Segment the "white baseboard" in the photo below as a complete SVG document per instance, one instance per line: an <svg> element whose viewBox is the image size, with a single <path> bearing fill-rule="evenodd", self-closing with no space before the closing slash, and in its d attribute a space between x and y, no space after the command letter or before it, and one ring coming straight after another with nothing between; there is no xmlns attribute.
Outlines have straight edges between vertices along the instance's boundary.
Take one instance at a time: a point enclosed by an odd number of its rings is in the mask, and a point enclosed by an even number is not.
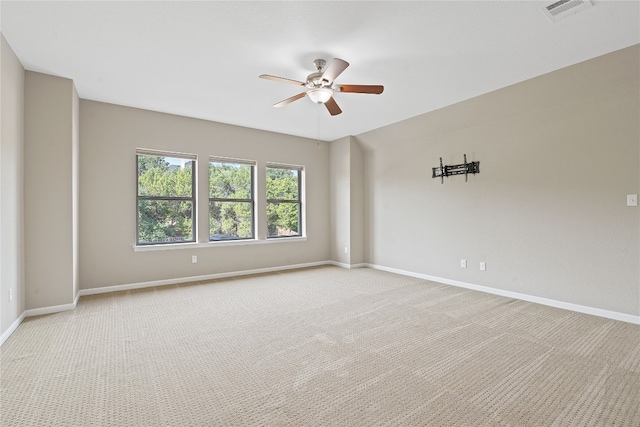
<svg viewBox="0 0 640 427"><path fill-rule="evenodd" d="M368 266L364 263L352 264L343 263L335 261L327 261L327 264L332 265L343 268L349 269L358 268L363 268Z"/></svg>
<svg viewBox="0 0 640 427"><path fill-rule="evenodd" d="M353 264L349 267L352 268L367 268L368 266L368 264L364 263L356 263L358 264Z"/></svg>
<svg viewBox="0 0 640 427"><path fill-rule="evenodd" d="M436 282L492 294L521 300L572 311L625 322L635 324L640 324L640 316L633 315L592 307L586 306L545 298L473 284L444 278L423 274L372 264L366 264L366 266L375 269Z"/></svg>
<svg viewBox="0 0 640 427"><path fill-rule="evenodd" d="M60 312L73 310L77 307L77 297L76 300L72 303L33 309L25 310L25 317L31 317L36 316L56 313Z"/></svg>
<svg viewBox="0 0 640 427"><path fill-rule="evenodd" d="M189 277L135 283L96 288L84 289L80 290L79 296L93 295L112 292L140 289L144 288L192 282L202 281L241 276L282 271L301 268L305 268L331 264L331 261L321 261L308 263L246 270Z"/></svg>
<svg viewBox="0 0 640 427"><path fill-rule="evenodd" d="M26 312L23 312L9 327L1 336L0 334L0 347L5 342L18 327L22 322L26 316Z"/></svg>

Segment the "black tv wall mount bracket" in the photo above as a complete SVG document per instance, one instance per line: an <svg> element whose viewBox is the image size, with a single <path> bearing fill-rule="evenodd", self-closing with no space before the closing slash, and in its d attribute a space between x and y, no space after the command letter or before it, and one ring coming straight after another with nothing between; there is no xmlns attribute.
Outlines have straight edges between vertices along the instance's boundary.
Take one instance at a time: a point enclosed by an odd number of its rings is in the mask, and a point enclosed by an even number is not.
<svg viewBox="0 0 640 427"><path fill-rule="evenodd" d="M468 174L474 174L479 173L479 161L467 162L467 157L464 153L464 163L455 165L447 165L443 166L442 157L440 157L440 166L432 168L432 178L441 177L441 183L444 183L444 177L448 177L452 175L458 175L465 174L465 183L468 179Z"/></svg>

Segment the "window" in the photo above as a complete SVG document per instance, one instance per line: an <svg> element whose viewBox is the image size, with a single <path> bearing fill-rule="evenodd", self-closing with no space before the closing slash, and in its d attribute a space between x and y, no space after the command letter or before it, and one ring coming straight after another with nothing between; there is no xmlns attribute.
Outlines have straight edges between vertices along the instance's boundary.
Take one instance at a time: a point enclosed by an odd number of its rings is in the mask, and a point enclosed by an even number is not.
<svg viewBox="0 0 640 427"><path fill-rule="evenodd" d="M301 236L301 196L302 168L285 166L268 166L266 172L267 216L267 238L295 236Z"/></svg>
<svg viewBox="0 0 640 427"><path fill-rule="evenodd" d="M254 239L254 164L249 162L223 160L219 159L211 159L209 163L209 217L210 241L249 239Z"/></svg>
<svg viewBox="0 0 640 427"><path fill-rule="evenodd" d="M136 250L164 250L167 244L180 243L193 243L196 247L197 235L196 230L202 227L206 230L208 220L209 242L234 241L257 242L258 223L266 222L266 238L303 237L303 167L267 163L264 183L257 181L257 165L255 161L215 157L208 157L208 183L201 182L208 191L208 218L202 217L197 221L197 191L196 185L197 175L197 155L138 149L136 153L137 169L136 203L137 207L136 240ZM256 201L257 184L266 191L266 207L259 210ZM166 245L155 248L154 245Z"/></svg>
<svg viewBox="0 0 640 427"><path fill-rule="evenodd" d="M191 242L195 242L195 175L196 157L188 155L178 155L137 151L137 245L146 245Z"/></svg>

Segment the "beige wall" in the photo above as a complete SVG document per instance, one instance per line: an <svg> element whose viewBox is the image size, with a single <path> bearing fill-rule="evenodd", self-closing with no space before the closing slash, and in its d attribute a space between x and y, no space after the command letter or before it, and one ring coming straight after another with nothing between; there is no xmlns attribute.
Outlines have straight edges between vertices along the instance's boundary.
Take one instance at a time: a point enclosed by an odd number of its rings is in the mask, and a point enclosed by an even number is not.
<svg viewBox="0 0 640 427"><path fill-rule="evenodd" d="M350 228L350 262L353 266L365 262L364 247L364 234L365 230L364 225L365 214L364 193L364 152L354 137L350 137L350 210L349 214Z"/></svg>
<svg viewBox="0 0 640 427"><path fill-rule="evenodd" d="M3 35L0 34L0 143L0 335L4 334L8 329L21 315L25 308L24 277L24 253L23 238L24 190L23 186L24 152L24 81L25 71ZM9 302L9 288L13 293L13 300Z"/></svg>
<svg viewBox="0 0 640 427"><path fill-rule="evenodd" d="M33 309L72 304L74 300L74 270L75 260L74 235L74 178L74 151L78 145L74 123L74 103L77 97L72 80L35 72L27 71L25 79L25 215L25 253L26 309Z"/></svg>
<svg viewBox="0 0 640 427"><path fill-rule="evenodd" d="M369 263L396 269L632 315L640 315L639 207L626 207L626 195L640 193L640 165L639 46L634 46L356 137L366 151L366 250ZM440 155L446 165L461 163L465 152L469 161L480 161L480 172L465 183L463 176L449 177L442 185L439 179L431 179L431 168L437 166ZM468 259L468 269L460 269L460 259ZM487 263L487 271L478 271L481 260Z"/></svg>
<svg viewBox="0 0 640 427"><path fill-rule="evenodd" d="M349 248L350 243L350 142L351 137L345 137L330 143L330 193L331 201L330 205L331 219L331 260L344 264L350 264Z"/></svg>
<svg viewBox="0 0 640 427"><path fill-rule="evenodd" d="M79 154L80 150L79 119L79 98L74 85L72 93L72 141L71 152L72 162L71 166L72 182L71 184L72 198L72 281L73 295L75 299L78 294L80 289L79 276L79 178Z"/></svg>
<svg viewBox="0 0 640 427"><path fill-rule="evenodd" d="M331 260L342 264L351 265L364 263L364 153L352 135L332 142L330 146L330 169L331 219Z"/></svg>
<svg viewBox="0 0 640 427"><path fill-rule="evenodd" d="M329 219L329 143L251 129L85 100L80 100L80 287L84 289L208 275L326 261L329 257L330 232ZM304 166L306 191L306 224L307 240L293 243L270 243L236 246L211 245L186 249L135 252L133 248L136 234L136 148L140 148L197 154L200 183L207 182L207 165L209 155L257 161L258 187L257 195L259 238L266 236L265 192L264 188L265 166L269 162ZM208 187L202 184L198 190L198 241L208 242ZM192 254L199 256L196 264L191 263Z"/></svg>

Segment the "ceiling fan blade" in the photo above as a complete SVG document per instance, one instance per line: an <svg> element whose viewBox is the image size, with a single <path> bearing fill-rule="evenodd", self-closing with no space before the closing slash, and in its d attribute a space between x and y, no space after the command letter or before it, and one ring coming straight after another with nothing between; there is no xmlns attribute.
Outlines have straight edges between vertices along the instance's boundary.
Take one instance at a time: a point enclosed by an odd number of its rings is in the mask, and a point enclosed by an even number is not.
<svg viewBox="0 0 640 427"><path fill-rule="evenodd" d="M328 101L324 102L326 103L324 104L331 115L334 116L342 113L342 111L338 105L337 104L333 97L331 97Z"/></svg>
<svg viewBox="0 0 640 427"><path fill-rule="evenodd" d="M282 82L296 85L300 86L304 86L305 84L306 83L290 79L269 75L263 74L258 77L265 79Z"/></svg>
<svg viewBox="0 0 640 427"><path fill-rule="evenodd" d="M339 92L354 93L377 94L381 94L385 88L381 85L358 85L342 84L336 86Z"/></svg>
<svg viewBox="0 0 640 427"><path fill-rule="evenodd" d="M327 81L330 85L349 65L349 63L343 60L335 57L323 73L322 80Z"/></svg>
<svg viewBox="0 0 640 427"><path fill-rule="evenodd" d="M273 107L281 107L302 98L306 95L306 92L302 92L298 94L284 100L273 105Z"/></svg>

